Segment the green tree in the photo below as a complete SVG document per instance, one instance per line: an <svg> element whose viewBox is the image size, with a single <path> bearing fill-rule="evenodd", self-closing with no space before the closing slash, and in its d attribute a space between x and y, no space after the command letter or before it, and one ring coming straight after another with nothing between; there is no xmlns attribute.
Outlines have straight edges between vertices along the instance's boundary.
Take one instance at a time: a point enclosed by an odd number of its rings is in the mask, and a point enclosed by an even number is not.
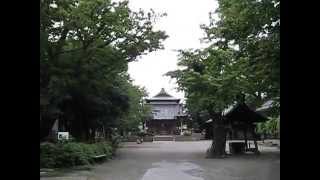
<svg viewBox="0 0 320 180"><path fill-rule="evenodd" d="M257 0L245 0L241 1L233 0L219 0L219 7L216 12L219 16L219 21L210 16L210 26L202 25L207 37L203 38L211 43L216 47L223 48L238 48L236 58L247 58L247 65L242 68L245 68L246 76L250 82L250 86L248 90L253 97L251 99L259 104L263 102L260 101L263 97L266 99L272 99L277 102L275 104L279 106L280 100L280 1L278 0L273 1L267 0L255 1Z"/></svg>
<svg viewBox="0 0 320 180"><path fill-rule="evenodd" d="M265 122L259 123L257 125L257 130L256 128L257 133L258 133L269 136L275 138L279 137L280 129L280 117L272 117L271 119Z"/></svg>
<svg viewBox="0 0 320 180"><path fill-rule="evenodd" d="M210 118L213 120L214 136L213 134L214 140L209 155L213 157L219 157L225 155L225 139L226 133L223 118L223 111L229 106L239 100L239 95L244 93L248 84L247 80L241 76L241 66L245 63L244 59L236 61L234 59L235 52L231 49L226 50L218 49L216 50L211 47L201 51L181 51L179 65L185 67L185 69L167 73L172 77L176 78L180 89L184 91L187 99L186 102L190 108L197 107L196 111L204 111L208 113Z"/></svg>
<svg viewBox="0 0 320 180"><path fill-rule="evenodd" d="M216 12L219 16L219 20L216 20L210 16L211 24L200 26L206 31L206 36L203 40L210 44L206 49L192 50L180 50L179 64L184 69L167 73L170 77L176 78L180 90L184 91L187 99L186 102L190 108L195 108L193 111L197 112L206 111L213 121L213 126L214 138L208 155L211 157L222 157L225 153L225 130L223 118L223 111L232 104L247 102L258 106L268 99L274 100L278 108L280 105L280 82L279 78L280 66L280 58L279 54L280 46L279 42L280 18L279 12L280 2L278 1L260 0L262 1L248 0L241 1L233 0L219 0L219 7Z"/></svg>
<svg viewBox="0 0 320 180"><path fill-rule="evenodd" d="M119 128L122 132L137 131L140 124L144 124L151 112L151 111L150 107L146 104L145 103L143 99L147 97L147 93L145 89L138 86L135 86L129 83L128 82L127 92L128 90L129 100L129 109L128 113L124 115L121 119L119 126Z"/></svg>
<svg viewBox="0 0 320 180"><path fill-rule="evenodd" d="M147 13L142 11L136 12L131 11L128 6L128 1L116 2L109 0L40 0L40 95L47 103L40 103L40 140L47 135L57 117L64 120L67 127L76 138L86 140L93 136L96 128L102 125L107 128L115 126L115 121L129 111L129 95L123 90L124 82L128 82L127 68L128 62L135 61L140 55L163 48L162 41L167 38L163 31L154 31L153 26L154 22L163 14L157 14L152 11Z"/></svg>

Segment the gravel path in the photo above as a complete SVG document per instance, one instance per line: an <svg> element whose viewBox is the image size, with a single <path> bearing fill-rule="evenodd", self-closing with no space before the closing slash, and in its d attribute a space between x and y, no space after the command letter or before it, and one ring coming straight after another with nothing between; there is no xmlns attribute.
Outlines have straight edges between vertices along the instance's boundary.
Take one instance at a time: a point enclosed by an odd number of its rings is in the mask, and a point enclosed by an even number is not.
<svg viewBox="0 0 320 180"><path fill-rule="evenodd" d="M66 174L65 177L52 177L40 178L43 180L81 179L92 180L177 180L181 179L186 180L276 180L280 179L280 150L276 147L266 147L260 146L261 153L259 156L251 154L249 155L233 156L222 159L205 159L205 150L210 146L211 142L207 141L181 142L166 142L146 142L142 144L130 143L126 143L119 149L117 157L113 160L107 162L96 166L90 171L78 171Z"/></svg>

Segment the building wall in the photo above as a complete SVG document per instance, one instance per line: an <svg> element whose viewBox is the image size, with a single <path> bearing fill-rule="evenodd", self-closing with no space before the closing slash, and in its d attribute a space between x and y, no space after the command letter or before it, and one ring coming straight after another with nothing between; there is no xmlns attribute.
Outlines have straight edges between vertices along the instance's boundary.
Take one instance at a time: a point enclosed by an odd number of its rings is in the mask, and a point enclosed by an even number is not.
<svg viewBox="0 0 320 180"><path fill-rule="evenodd" d="M157 134L174 134L177 130L178 122L176 119L177 114L178 116L181 109L181 107L178 101L167 101L161 100L163 101L152 101L148 103L151 107L152 113L153 115L151 120L147 122L148 131Z"/></svg>
<svg viewBox="0 0 320 180"><path fill-rule="evenodd" d="M151 104L152 111L153 115L153 119L176 119L174 118L178 115L179 109L179 104Z"/></svg>

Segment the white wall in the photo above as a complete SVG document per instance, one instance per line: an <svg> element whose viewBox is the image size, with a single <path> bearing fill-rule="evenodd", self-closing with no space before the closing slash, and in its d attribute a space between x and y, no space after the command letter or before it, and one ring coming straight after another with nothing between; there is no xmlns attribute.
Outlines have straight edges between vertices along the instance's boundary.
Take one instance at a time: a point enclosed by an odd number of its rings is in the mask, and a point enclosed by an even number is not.
<svg viewBox="0 0 320 180"><path fill-rule="evenodd" d="M179 105L177 104L166 104L168 105L162 104L152 104L152 110L154 119L173 119L178 115L179 109Z"/></svg>

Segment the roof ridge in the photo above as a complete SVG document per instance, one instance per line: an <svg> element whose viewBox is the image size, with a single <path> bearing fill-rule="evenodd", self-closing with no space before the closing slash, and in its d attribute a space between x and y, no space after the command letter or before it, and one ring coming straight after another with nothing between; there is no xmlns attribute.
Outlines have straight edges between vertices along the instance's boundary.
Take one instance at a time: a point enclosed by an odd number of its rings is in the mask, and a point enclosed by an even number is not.
<svg viewBox="0 0 320 180"><path fill-rule="evenodd" d="M173 97L173 96L167 93L164 88L161 88L161 91L156 95L153 97Z"/></svg>

